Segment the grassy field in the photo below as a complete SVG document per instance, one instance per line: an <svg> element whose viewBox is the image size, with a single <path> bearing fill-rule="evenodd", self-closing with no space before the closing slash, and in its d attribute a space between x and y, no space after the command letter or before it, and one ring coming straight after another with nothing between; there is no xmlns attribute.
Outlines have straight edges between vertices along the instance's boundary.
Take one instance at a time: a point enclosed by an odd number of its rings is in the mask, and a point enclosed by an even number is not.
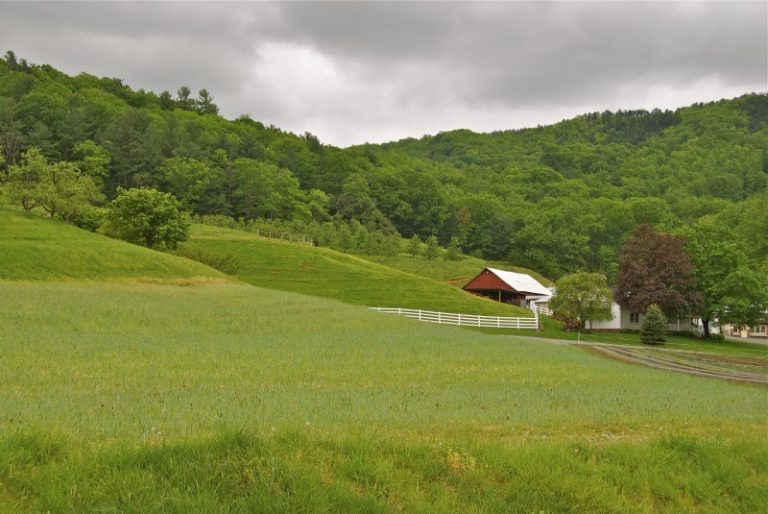
<svg viewBox="0 0 768 514"><path fill-rule="evenodd" d="M83 512L121 505L122 511L160 510L237 511L275 499L287 511L335 506L342 510L489 510L617 511L641 505L643 510L703 510L755 511L768 487L768 444L761 439L768 422L765 390L638 367L600 358L573 347L564 347L425 324L334 302L233 284L177 286L114 281L106 284L3 282L0 287L3 310L0 435L0 466L6 504L39 510Z"/></svg>
<svg viewBox="0 0 768 514"><path fill-rule="evenodd" d="M5 275L20 280L0 280L0 512L634 512L762 512L768 495L768 417L766 389L630 365L595 355L577 347L422 323L327 299L253 287L186 260L130 246L52 222L23 218L4 210L2 216L21 226L1 229L0 250ZM258 266L297 281L302 292L329 282L344 269L360 279L368 269L382 274L378 295L393 287L382 267L332 253L302 253L297 245L263 245L246 234L217 232L205 237L198 232L193 243L211 251L232 252L240 262L260 255L255 271L241 271L242 278L271 275ZM316 274L303 280L296 269L314 262ZM49 248L60 253L56 261L42 254ZM22 245L22 232L38 252Z"/></svg>
<svg viewBox="0 0 768 514"><path fill-rule="evenodd" d="M194 225L191 239L183 247L211 254L232 256L236 263L236 277L257 286L335 299L356 305L395 307L474 314L531 317L530 311L471 295L455 287L431 279L400 271L354 256L329 249L300 245L262 237L246 232L202 225Z"/></svg>
<svg viewBox="0 0 768 514"><path fill-rule="evenodd" d="M225 275L193 261L154 251L79 229L61 222L45 219L16 210L0 207L0 279L46 280L51 279L104 279L127 278L181 279L201 278L226 279Z"/></svg>

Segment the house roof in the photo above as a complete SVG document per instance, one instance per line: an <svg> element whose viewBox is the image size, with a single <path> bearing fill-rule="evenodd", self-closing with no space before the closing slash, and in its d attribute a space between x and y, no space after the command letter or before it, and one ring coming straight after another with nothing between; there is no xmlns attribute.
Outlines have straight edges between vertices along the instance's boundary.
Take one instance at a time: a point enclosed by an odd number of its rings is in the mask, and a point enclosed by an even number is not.
<svg viewBox="0 0 768 514"><path fill-rule="evenodd" d="M491 268L486 268L516 291L530 293L540 295L551 296L552 292L532 277L526 274L518 273Z"/></svg>

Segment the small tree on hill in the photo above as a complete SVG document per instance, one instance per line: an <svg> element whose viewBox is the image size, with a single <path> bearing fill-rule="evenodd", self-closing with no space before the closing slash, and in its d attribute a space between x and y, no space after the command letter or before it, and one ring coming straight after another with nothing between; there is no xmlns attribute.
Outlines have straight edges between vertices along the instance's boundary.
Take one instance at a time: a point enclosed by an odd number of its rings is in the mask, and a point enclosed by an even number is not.
<svg viewBox="0 0 768 514"><path fill-rule="evenodd" d="M9 167L6 182L6 190L11 200L20 204L27 212L39 206L52 218L57 216L69 222L92 209L92 204L102 201L102 196L92 177L82 172L74 163L62 161L51 164L37 147L31 147L24 153L21 163Z"/></svg>
<svg viewBox="0 0 768 514"><path fill-rule="evenodd" d="M458 236L453 236L450 241L449 245L445 254L443 258L447 261L457 261L461 259L461 249Z"/></svg>
<svg viewBox="0 0 768 514"><path fill-rule="evenodd" d="M421 241L418 235L414 235L409 241L408 246L408 252L412 257L416 257L420 253L421 249Z"/></svg>
<svg viewBox="0 0 768 514"><path fill-rule="evenodd" d="M190 225L185 214L179 210L179 203L172 195L148 188L135 188L126 190L118 187L118 196L110 203L107 216L108 224L108 231L121 239L150 248L164 248L173 249L187 239Z"/></svg>
<svg viewBox="0 0 768 514"><path fill-rule="evenodd" d="M653 304L648 307L641 326L640 333L642 342L649 344L653 344L665 342L666 326L667 320L661 308L657 304Z"/></svg>
<svg viewBox="0 0 768 514"><path fill-rule="evenodd" d="M424 249L424 257L430 260L434 260L438 257L439 253L439 248L438 241L436 236L433 235L426 239L426 246Z"/></svg>

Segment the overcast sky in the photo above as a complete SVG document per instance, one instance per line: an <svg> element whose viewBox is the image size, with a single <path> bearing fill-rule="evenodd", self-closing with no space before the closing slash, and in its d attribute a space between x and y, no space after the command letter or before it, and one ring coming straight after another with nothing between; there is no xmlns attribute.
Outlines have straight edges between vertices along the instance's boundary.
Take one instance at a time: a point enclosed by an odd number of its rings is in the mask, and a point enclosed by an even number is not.
<svg viewBox="0 0 768 514"><path fill-rule="evenodd" d="M313 132L324 142L342 146L366 142L381 142L458 128L487 131L547 124L588 111L625 108L667 108L768 90L768 1L750 2L600 2L343 3L299 2L273 3L0 3L0 47L38 64L48 63L70 74L83 72L123 78L131 87L174 92L182 85L210 90L225 117L232 118L247 112L255 119L298 133Z"/></svg>

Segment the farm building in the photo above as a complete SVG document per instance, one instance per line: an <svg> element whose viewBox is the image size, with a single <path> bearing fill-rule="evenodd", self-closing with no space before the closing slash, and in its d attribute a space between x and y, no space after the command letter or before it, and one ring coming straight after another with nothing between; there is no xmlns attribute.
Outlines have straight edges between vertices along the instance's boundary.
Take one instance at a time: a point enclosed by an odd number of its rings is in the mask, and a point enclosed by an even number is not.
<svg viewBox="0 0 768 514"><path fill-rule="evenodd" d="M590 321L590 329L598 331L639 331L641 327L645 315L643 313L631 312L627 309L622 308L615 301L611 303L612 320L594 321ZM667 332L675 332L700 334L704 331L701 321L698 317L682 317L675 319L669 319L667 322ZM715 323L710 323L710 333L719 333L719 325Z"/></svg>
<svg viewBox="0 0 768 514"><path fill-rule="evenodd" d="M733 337L759 337L764 338L768 337L768 319L758 321L754 326L746 326L724 325L724 334Z"/></svg>
<svg viewBox="0 0 768 514"><path fill-rule="evenodd" d="M548 299L551 295L551 291L529 275L491 268L485 268L481 273L467 283L463 288L464 290L477 295L487 297L503 303L508 303L524 307L529 307L531 301Z"/></svg>

